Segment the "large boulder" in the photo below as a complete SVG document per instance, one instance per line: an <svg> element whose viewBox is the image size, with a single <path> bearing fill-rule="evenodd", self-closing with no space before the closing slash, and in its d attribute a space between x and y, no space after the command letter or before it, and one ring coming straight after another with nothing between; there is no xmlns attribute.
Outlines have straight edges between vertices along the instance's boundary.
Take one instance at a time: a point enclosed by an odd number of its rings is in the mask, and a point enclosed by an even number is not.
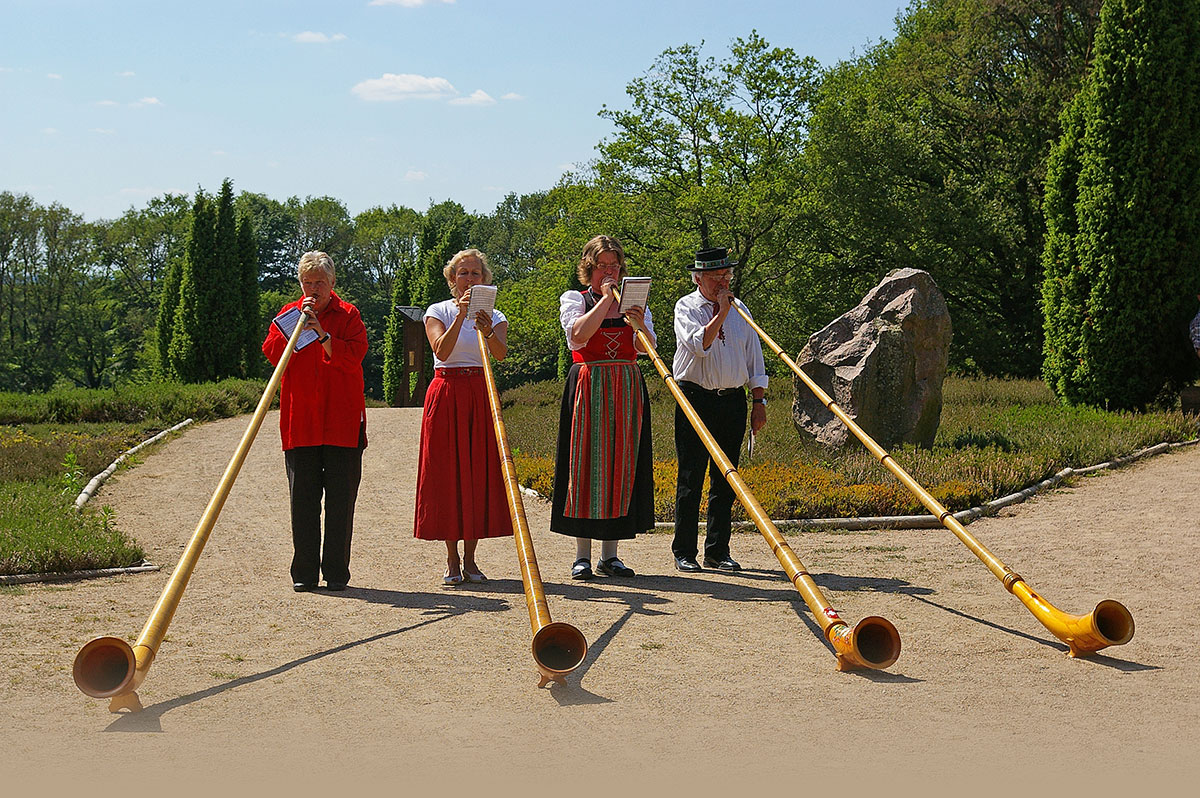
<svg viewBox="0 0 1200 798"><path fill-rule="evenodd" d="M942 389L952 331L951 322L943 296L928 273L917 269L899 269L888 274L856 307L811 336L797 358L798 365L874 440L886 449L905 442L931 447L941 419ZM854 436L798 378L794 378L793 420L798 430L804 430L826 445L838 447Z"/></svg>

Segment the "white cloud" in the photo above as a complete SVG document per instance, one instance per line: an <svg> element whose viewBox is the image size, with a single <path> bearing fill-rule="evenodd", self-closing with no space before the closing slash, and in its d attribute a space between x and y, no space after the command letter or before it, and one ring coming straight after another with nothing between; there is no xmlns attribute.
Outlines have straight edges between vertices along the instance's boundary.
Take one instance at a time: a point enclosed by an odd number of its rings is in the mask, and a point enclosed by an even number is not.
<svg viewBox="0 0 1200 798"><path fill-rule="evenodd" d="M123 77L127 78L130 77L134 77L136 73L130 70L125 71L116 73L118 77Z"/></svg>
<svg viewBox="0 0 1200 798"><path fill-rule="evenodd" d="M311 43L322 44L346 40L347 36L345 34L339 33L328 35L322 32L305 31L291 36L292 40L298 43Z"/></svg>
<svg viewBox="0 0 1200 798"><path fill-rule="evenodd" d="M450 100L450 104L457 105L491 105L496 103L496 100L482 90L477 90L467 97L461 97Z"/></svg>
<svg viewBox="0 0 1200 798"><path fill-rule="evenodd" d="M214 150L212 153L213 156L221 157L229 155L225 150L221 150Z"/></svg>
<svg viewBox="0 0 1200 798"><path fill-rule="evenodd" d="M47 135L56 135L59 131L55 128L52 127L42 128L42 132Z"/></svg>
<svg viewBox="0 0 1200 798"><path fill-rule="evenodd" d="M404 177L405 181L421 181L426 179L427 175L425 172L417 170L409 170Z"/></svg>
<svg viewBox="0 0 1200 798"><path fill-rule="evenodd" d="M56 80L62 80L62 75L57 73L47 73L46 78Z"/></svg>
<svg viewBox="0 0 1200 798"><path fill-rule="evenodd" d="M514 92L508 92L501 96L500 100L510 101L514 101L523 100L526 98L522 95Z"/></svg>
<svg viewBox="0 0 1200 798"><path fill-rule="evenodd" d="M457 91L449 81L440 77L428 77L412 74L399 74L385 73L380 78L368 79L357 84L351 89L352 93L364 100L373 102L394 101L409 99L440 99L457 95Z"/></svg>
<svg viewBox="0 0 1200 798"><path fill-rule="evenodd" d="M103 135L113 135L117 132L113 129L99 128L92 128L91 132Z"/></svg>
<svg viewBox="0 0 1200 798"><path fill-rule="evenodd" d="M161 101L154 97L144 97L130 104L137 107L153 106L162 105Z"/></svg>
<svg viewBox="0 0 1200 798"><path fill-rule="evenodd" d="M408 8L416 8L428 4L432 0L372 0L367 4L370 6L380 6L397 5ZM444 4L453 4L456 0L438 0Z"/></svg>

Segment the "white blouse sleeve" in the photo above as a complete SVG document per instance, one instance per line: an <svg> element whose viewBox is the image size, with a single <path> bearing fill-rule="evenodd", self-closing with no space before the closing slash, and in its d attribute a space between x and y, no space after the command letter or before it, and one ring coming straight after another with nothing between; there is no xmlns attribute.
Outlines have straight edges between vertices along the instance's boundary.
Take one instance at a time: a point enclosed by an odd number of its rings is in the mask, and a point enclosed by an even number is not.
<svg viewBox="0 0 1200 798"><path fill-rule="evenodd" d="M577 350L583 348L583 345L577 345L572 341L571 330L576 320L585 314L586 310L583 294L577 291L567 291L560 296L560 323L564 331L569 350Z"/></svg>
<svg viewBox="0 0 1200 798"><path fill-rule="evenodd" d="M648 304L645 308L644 313L643 323L648 333L652 343L657 348L657 338L654 327L651 310Z"/></svg>

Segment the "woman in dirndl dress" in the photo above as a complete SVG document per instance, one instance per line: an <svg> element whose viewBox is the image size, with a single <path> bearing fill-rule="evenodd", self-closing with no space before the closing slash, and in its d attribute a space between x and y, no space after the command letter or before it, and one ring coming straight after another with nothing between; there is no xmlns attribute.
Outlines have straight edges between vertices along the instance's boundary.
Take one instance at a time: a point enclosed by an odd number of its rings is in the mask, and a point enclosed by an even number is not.
<svg viewBox="0 0 1200 798"><path fill-rule="evenodd" d="M424 400L418 469L414 534L417 539L446 541L447 563L443 584L482 583L486 578L474 558L479 539L509 536L513 533L476 331L483 331L489 353L496 361L505 359L507 323L503 313L478 311L473 319L467 316L472 285L490 284L492 275L482 251L468 248L452 257L443 271L453 298L430 306L424 316L426 333L434 354L435 375L428 387ZM457 541L464 541L461 559Z"/></svg>
<svg viewBox="0 0 1200 798"><path fill-rule="evenodd" d="M571 571L572 579L591 579L592 540L601 540L601 554L596 570L609 576L630 577L635 573L617 557L617 542L653 528L653 483L649 396L636 360L640 348L632 328L618 312L613 290L626 272L625 253L619 240L604 235L592 238L584 247L577 274L586 291L568 291L560 297L560 319L573 360L566 382L560 414L550 529L576 538L577 551ZM625 315L643 323L656 345L649 308L630 308Z"/></svg>

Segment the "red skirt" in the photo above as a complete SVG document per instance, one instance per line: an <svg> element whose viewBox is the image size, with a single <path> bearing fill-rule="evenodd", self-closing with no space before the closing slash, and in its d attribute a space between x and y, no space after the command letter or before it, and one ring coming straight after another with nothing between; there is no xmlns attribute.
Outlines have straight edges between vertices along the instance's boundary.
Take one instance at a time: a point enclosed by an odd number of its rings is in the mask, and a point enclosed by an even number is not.
<svg viewBox="0 0 1200 798"><path fill-rule="evenodd" d="M481 369L438 369L428 388L424 402L417 481L414 537L426 540L470 540L513 535L512 525L484 377Z"/></svg>

